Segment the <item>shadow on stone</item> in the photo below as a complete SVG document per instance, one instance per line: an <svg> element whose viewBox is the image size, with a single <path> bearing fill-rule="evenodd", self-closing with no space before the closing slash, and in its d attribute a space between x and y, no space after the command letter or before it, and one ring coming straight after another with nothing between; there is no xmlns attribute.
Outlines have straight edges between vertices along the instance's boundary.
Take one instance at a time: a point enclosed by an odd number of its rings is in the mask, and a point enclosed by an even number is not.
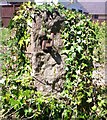
<svg viewBox="0 0 107 120"><path fill-rule="evenodd" d="M51 49L50 52L49 52L52 57L56 62L59 66L60 65L62 60L61 57L61 56L58 52L57 50Z"/></svg>

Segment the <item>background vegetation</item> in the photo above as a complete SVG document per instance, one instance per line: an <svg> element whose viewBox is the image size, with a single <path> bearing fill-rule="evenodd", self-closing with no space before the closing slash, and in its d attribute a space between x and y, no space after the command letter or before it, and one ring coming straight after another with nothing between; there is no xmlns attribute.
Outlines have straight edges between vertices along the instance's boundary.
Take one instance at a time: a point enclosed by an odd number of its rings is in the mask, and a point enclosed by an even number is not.
<svg viewBox="0 0 107 120"><path fill-rule="evenodd" d="M66 10L60 5L56 6L48 6L50 5L39 6L29 3L24 3L20 8L15 17L13 19L10 28L15 30L15 36L8 39L4 35L8 33L8 29L4 29L2 32L4 38L1 39L2 45L2 49L3 51L1 55L2 65L2 73L6 81L2 85L2 109L4 109L3 117L10 119L15 118L20 119L43 120L47 119L48 120L58 120L62 119L65 120L69 120L73 118L86 119L95 119L93 120L102 119L106 119L107 115L107 107L106 94L105 96L106 91L103 86L99 86L92 84L92 73L94 68L93 65L93 61L97 59L97 62L103 58L99 51L104 51L103 47L100 48L100 41L103 46L104 44L105 26L99 27L98 23L94 25L90 20L90 18L88 18L83 14ZM55 9L61 14L65 14L65 20L63 29L61 30L62 38L64 39L64 43L63 54L66 54L67 58L65 61L66 65L65 67L66 75L64 87L63 91L58 97L50 95L46 96L42 95L40 92L35 90L33 83L33 79L31 76L31 65L28 58L26 58L24 51L26 50L26 46L29 41L29 35L27 32L29 28L28 23L31 22L31 17L30 19L31 14L34 14L34 11L30 11L32 7L36 12L40 11L44 8L47 8L48 11L51 12ZM100 59L97 57L101 55ZM94 49L96 51L93 53Z"/></svg>
<svg viewBox="0 0 107 120"><path fill-rule="evenodd" d="M96 38L99 42L99 46L97 50L96 48L94 51L94 54L97 59L95 60L101 63L104 63L105 57L105 49L107 34L106 36L107 27L105 22L102 22L100 25L99 22L97 22L93 24L95 24L95 26ZM98 60L98 58L99 58L99 59Z"/></svg>

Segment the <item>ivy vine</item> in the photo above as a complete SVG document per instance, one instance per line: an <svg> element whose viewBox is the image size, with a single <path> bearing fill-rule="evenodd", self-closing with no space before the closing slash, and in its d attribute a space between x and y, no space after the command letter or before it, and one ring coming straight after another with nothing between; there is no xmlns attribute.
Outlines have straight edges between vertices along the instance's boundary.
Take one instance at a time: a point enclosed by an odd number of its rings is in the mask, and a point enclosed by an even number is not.
<svg viewBox="0 0 107 120"><path fill-rule="evenodd" d="M87 119L106 119L107 115L107 105L105 93L107 91L100 86L96 86L92 83L93 77L92 79L93 68L94 70L93 63L94 57L93 52L94 48L98 46L98 41L96 38L95 27L90 20L90 18L85 16L85 15L77 12L73 12L69 10L67 10L62 6L58 4L57 6L52 5L52 6L46 4L46 5L39 6L33 3L29 2L27 3L23 3L20 7L19 11L17 11L15 15L10 24L10 28L15 31L15 35L5 42L3 47L6 47L6 52L2 56L3 61L2 72L5 78L5 82L2 86L2 101L3 105L2 108L4 109L3 118L14 119L12 118L31 120L60 120L82 119L86 120ZM55 8L60 14L64 14L65 18L64 24L61 30L62 39L64 40L64 47L62 51L67 57L65 61L66 78L63 90L61 94L58 98L55 96L47 96L41 95L43 94L36 90L31 74L31 65L28 58L26 57L25 52L27 46L30 40L30 29L32 21L32 16L36 12L47 10L52 13Z"/></svg>

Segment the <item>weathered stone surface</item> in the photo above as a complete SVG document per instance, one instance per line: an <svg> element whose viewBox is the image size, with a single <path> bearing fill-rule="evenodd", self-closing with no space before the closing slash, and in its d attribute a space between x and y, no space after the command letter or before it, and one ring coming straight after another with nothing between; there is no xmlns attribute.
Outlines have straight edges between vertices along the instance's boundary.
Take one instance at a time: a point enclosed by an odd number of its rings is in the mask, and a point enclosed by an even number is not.
<svg viewBox="0 0 107 120"><path fill-rule="evenodd" d="M60 15L55 12L53 16L49 13L45 11L43 13L42 11L39 15L35 15L35 17L32 24L31 42L31 44L28 48L28 50L31 54L32 71L32 75L34 79L34 84L38 91L41 91L47 94L51 92L56 93L60 92L62 90L64 81L64 73L65 75L64 68L64 60L66 56L65 55L61 55L61 50L63 46L63 42L60 38L60 34L58 33L61 27L61 22L62 24L63 19ZM53 44L51 48L47 48L47 50L43 50L42 47L42 40L51 40L49 39L54 40L54 47ZM54 38L48 38L48 35L51 35L51 33L54 34Z"/></svg>
<svg viewBox="0 0 107 120"><path fill-rule="evenodd" d="M37 88L37 90L42 91L47 93L48 92L52 92L52 91L56 92L60 92L62 89L64 81L64 73L65 75L64 68L64 60L66 56L65 55L61 55L61 49L60 51L62 44L63 46L63 41L62 43L61 39L57 39L55 42L55 46L57 50L55 51L53 50L52 52L48 53L46 53L41 50L36 53L35 67L33 68L35 68L35 72L34 76L35 80L35 85Z"/></svg>

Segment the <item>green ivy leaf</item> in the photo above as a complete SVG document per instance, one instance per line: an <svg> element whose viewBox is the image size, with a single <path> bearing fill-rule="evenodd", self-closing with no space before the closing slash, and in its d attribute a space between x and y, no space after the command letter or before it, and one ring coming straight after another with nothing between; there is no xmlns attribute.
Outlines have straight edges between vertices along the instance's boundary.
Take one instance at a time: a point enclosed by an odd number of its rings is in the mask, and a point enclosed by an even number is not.
<svg viewBox="0 0 107 120"><path fill-rule="evenodd" d="M92 98L87 98L89 99L85 102L91 103L92 102Z"/></svg>
<svg viewBox="0 0 107 120"><path fill-rule="evenodd" d="M93 112L94 111L98 108L97 107L95 104L92 108Z"/></svg>
<svg viewBox="0 0 107 120"><path fill-rule="evenodd" d="M78 46L77 49L79 53L81 52L82 48L81 46Z"/></svg>

